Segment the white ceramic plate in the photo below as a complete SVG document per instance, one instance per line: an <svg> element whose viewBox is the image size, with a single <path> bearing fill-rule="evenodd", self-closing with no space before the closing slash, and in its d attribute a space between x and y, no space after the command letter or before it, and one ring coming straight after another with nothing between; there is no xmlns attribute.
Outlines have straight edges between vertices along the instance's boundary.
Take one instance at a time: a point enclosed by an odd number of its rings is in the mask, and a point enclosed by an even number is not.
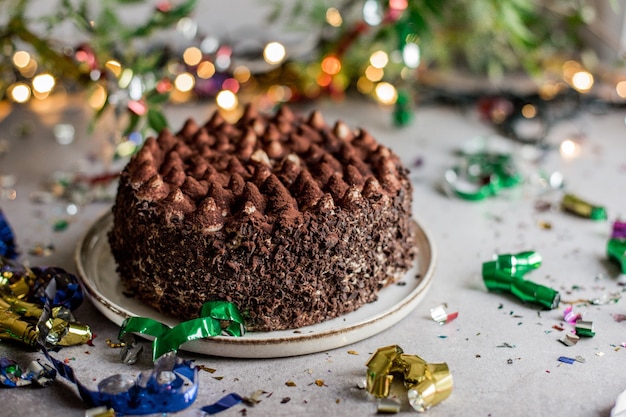
<svg viewBox="0 0 626 417"><path fill-rule="evenodd" d="M254 358L268 358L294 356L324 351L344 346L372 336L390 327L408 315L422 300L431 284L436 261L436 252L427 234L420 225L416 223L418 256L414 266L400 281L401 285L395 284L381 290L377 301L370 303L351 313L322 323L294 330L247 333L242 337L219 336L185 343L180 349L192 352L225 357ZM79 242L75 254L78 271L88 297L99 311L116 324L121 325L125 318L132 316L149 317L171 326L178 324L179 320L164 315L135 299L125 296L108 243L107 234L112 224L112 214L106 213L93 224Z"/></svg>

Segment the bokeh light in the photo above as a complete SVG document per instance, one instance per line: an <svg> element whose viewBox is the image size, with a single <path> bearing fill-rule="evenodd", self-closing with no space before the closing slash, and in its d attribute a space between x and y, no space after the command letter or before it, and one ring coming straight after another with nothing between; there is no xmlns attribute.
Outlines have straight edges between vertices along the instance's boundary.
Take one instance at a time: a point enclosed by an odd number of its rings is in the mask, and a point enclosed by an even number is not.
<svg viewBox="0 0 626 417"><path fill-rule="evenodd" d="M402 58L405 65L410 68L416 68L420 65L421 55L419 46L415 43L407 43L404 47L402 51Z"/></svg>
<svg viewBox="0 0 626 417"><path fill-rule="evenodd" d="M219 107L224 110L234 110L238 104L238 100L236 95L232 91L226 90L222 90L217 94L216 98L216 102Z"/></svg>
<svg viewBox="0 0 626 417"><path fill-rule="evenodd" d="M105 105L107 96L107 92L105 87L101 84L97 84L92 91L88 98L88 104L91 108L95 110L99 110Z"/></svg>
<svg viewBox="0 0 626 417"><path fill-rule="evenodd" d="M176 89L182 92L187 92L193 89L195 85L195 78L189 73L185 72L180 74L176 77L174 81L174 85Z"/></svg>
<svg viewBox="0 0 626 417"><path fill-rule="evenodd" d="M209 61L203 61L199 63L199 64L196 71L198 77L204 79L209 79L214 75L216 71L215 67L213 63Z"/></svg>
<svg viewBox="0 0 626 417"><path fill-rule="evenodd" d="M343 21L341 14L338 9L334 7L330 7L326 12L326 20L328 24L334 27L339 27L342 25Z"/></svg>
<svg viewBox="0 0 626 417"><path fill-rule="evenodd" d="M384 70L370 65L366 69L365 73L365 77L369 80L373 82L376 82L381 81L384 75Z"/></svg>
<svg viewBox="0 0 626 417"><path fill-rule="evenodd" d="M389 57L387 53L381 50L380 50L373 52L370 57L370 61L371 65L375 68L381 69L385 67L388 63L389 61Z"/></svg>
<svg viewBox="0 0 626 417"><path fill-rule="evenodd" d="M44 74L40 74L33 78L32 83L34 91L38 93L49 93L54 87L56 82L54 78L51 74L45 73Z"/></svg>
<svg viewBox="0 0 626 417"><path fill-rule="evenodd" d="M265 47L263 53L264 58L267 63L272 64L278 64L283 61L286 55L286 51L284 46L278 42L269 42Z"/></svg>
<svg viewBox="0 0 626 417"><path fill-rule="evenodd" d="M202 51L196 47L188 47L183 53L183 61L189 66L194 66L198 65L201 61L203 57Z"/></svg>
<svg viewBox="0 0 626 417"><path fill-rule="evenodd" d="M363 6L363 17L366 23L371 26L375 26L379 25L382 21L383 17L382 8L378 0L366 0Z"/></svg>
<svg viewBox="0 0 626 417"><path fill-rule="evenodd" d="M572 77L572 84L574 88L580 92L587 92L593 87L594 81L593 75L587 71L577 71Z"/></svg>
<svg viewBox="0 0 626 417"><path fill-rule="evenodd" d="M228 78L222 82L222 89L231 91L236 94L239 90L240 89L240 85L238 81L234 78Z"/></svg>
<svg viewBox="0 0 626 417"><path fill-rule="evenodd" d="M25 103L30 99L31 95L31 89L27 84L23 83L17 83L10 87L10 96L12 100L18 103Z"/></svg>
<svg viewBox="0 0 626 417"><path fill-rule="evenodd" d="M561 144L559 148L560 154L565 158L569 159L577 157L580 153L580 145L576 142L570 139L565 139Z"/></svg>
<svg viewBox="0 0 626 417"><path fill-rule="evenodd" d="M28 52L21 50L23 51L18 51L14 53L13 58L13 62L15 66L19 69L26 68L30 62L31 58L30 54Z"/></svg>
<svg viewBox="0 0 626 417"><path fill-rule="evenodd" d="M374 83L365 76L363 76L358 79L357 83L357 87L358 91L362 94L369 94L373 91L374 85Z"/></svg>
<svg viewBox="0 0 626 417"><path fill-rule="evenodd" d="M535 106L531 104L525 104L522 108L521 112L524 117L528 119L533 118L537 115L537 110Z"/></svg>
<svg viewBox="0 0 626 417"><path fill-rule="evenodd" d="M321 68L326 74L333 75L338 74L341 70L341 64L340 60L336 57L332 55L328 55L322 60L321 64Z"/></svg>
<svg viewBox="0 0 626 417"><path fill-rule="evenodd" d="M118 61L114 60L110 60L105 63L105 67L111 71L115 76L119 78L122 72L122 67L120 63Z"/></svg>
<svg viewBox="0 0 626 417"><path fill-rule="evenodd" d="M251 72L250 71L246 66L241 65L234 68L233 73L233 77L240 83L244 83L250 80L251 76Z"/></svg>
<svg viewBox="0 0 626 417"><path fill-rule="evenodd" d="M381 82L376 86L375 91L376 97L380 103L385 104L394 104L397 99L397 91L395 87L391 84L386 82Z"/></svg>
<svg viewBox="0 0 626 417"><path fill-rule="evenodd" d="M615 89L617 94L620 98L626 98L626 80L622 80L624 81L619 81L616 85Z"/></svg>

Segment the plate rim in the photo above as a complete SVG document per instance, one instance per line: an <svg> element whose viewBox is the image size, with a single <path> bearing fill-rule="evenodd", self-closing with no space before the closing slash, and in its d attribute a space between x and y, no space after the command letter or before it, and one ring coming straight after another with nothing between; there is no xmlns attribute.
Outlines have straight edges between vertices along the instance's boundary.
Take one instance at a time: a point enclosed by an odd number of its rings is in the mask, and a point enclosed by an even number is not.
<svg viewBox="0 0 626 417"><path fill-rule="evenodd" d="M345 346L370 337L391 327L403 319L415 309L430 287L436 267L438 255L430 234L414 215L412 221L417 230L418 239L423 239L422 245L416 242L416 246L428 248L429 256L425 258L427 265L419 283L397 303L372 315L345 326L332 327L316 331L307 331L312 325L297 329L291 329L269 332L254 332L246 333L249 337L218 336L186 342L180 349L196 353L227 357L254 358L285 357L325 351ZM107 223L112 223L113 214L110 209L99 215L78 240L75 250L74 258L81 284L92 304L108 319L119 326L126 317L139 315L112 301L101 292L95 279L87 274L82 257L84 252L96 246L97 242L88 247L97 236L108 231ZM217 353L204 348L205 344L230 349L234 347L247 348L254 346L275 346L287 344L297 345L319 341L328 338L339 338L343 339L330 347L318 349L306 349L293 353L296 349L287 350L284 355L276 352L269 355L249 355L232 352ZM381 326L381 328L353 338L347 338L343 336L357 333L359 330L385 320L394 320ZM274 336L269 338L251 337L249 335L258 335L271 332ZM359 311L356 310L331 320L337 320ZM423 259L418 252L415 263ZM143 305L158 314L162 314L149 306ZM169 318L174 321L178 319Z"/></svg>

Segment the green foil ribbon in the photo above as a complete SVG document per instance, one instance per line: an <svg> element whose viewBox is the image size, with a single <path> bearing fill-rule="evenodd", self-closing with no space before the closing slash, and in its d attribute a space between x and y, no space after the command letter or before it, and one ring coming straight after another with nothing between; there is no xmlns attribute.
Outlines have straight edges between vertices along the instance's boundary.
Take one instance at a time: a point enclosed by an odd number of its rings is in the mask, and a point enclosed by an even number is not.
<svg viewBox="0 0 626 417"><path fill-rule="evenodd" d="M377 398L385 398L389 396L391 385L395 375L403 375L404 386L408 389L407 397L410 404L417 412L423 412L447 398L452 393L453 383L452 376L446 363L428 363L419 356L404 354L402 349L396 345L379 348L367 362L366 390Z"/></svg>
<svg viewBox="0 0 626 417"><path fill-rule="evenodd" d="M533 251L528 251L515 254L505 254L497 256L495 260L483 263L482 268L482 272L483 280L487 288L491 291L509 292L518 298L525 302L538 304L548 309L553 309L557 307L560 301L560 296L559 292L549 287L545 286L523 279L524 275L532 270L536 269L541 265L542 259L538 253Z"/></svg>
<svg viewBox="0 0 626 417"><path fill-rule="evenodd" d="M626 274L626 238L613 238L608 241L606 250L608 259L616 263L621 268L621 273Z"/></svg>
<svg viewBox="0 0 626 417"><path fill-rule="evenodd" d="M607 220L607 214L605 208L601 206L596 206L572 194L567 194L563 196L561 203L563 209L576 215L594 220Z"/></svg>
<svg viewBox="0 0 626 417"><path fill-rule="evenodd" d="M118 338L122 339L126 333L138 333L154 337L153 344L153 361L171 351L176 352L182 343L208 337L218 336L224 331L232 336L239 337L243 336L245 332L244 322L242 317L235 305L229 302L221 301L209 301L202 306L200 317L179 324L172 328L151 318L139 317L129 317L122 324Z"/></svg>
<svg viewBox="0 0 626 417"><path fill-rule="evenodd" d="M499 153L479 152L478 153L466 154L459 165L447 170L445 174L445 179L448 186L455 195L464 199L475 201L484 199L488 197L496 195L504 188L510 188L520 183L522 178L514 164L511 155Z"/></svg>

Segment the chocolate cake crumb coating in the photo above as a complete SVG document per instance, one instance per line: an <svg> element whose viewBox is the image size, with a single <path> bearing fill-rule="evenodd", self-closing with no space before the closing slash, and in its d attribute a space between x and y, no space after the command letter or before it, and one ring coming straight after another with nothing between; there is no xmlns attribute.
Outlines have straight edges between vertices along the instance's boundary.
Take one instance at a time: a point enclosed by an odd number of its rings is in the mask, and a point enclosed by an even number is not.
<svg viewBox="0 0 626 417"><path fill-rule="evenodd" d="M411 209L412 190L407 170L395 154L375 141L364 129L354 132L340 121L330 128L317 110L306 117L292 113L288 107L283 107L273 116L260 114L250 105L236 123L228 123L216 112L204 126L188 120L176 135L165 129L155 138L148 139L123 170L113 211L114 221L109 240L119 275L126 289L144 302L165 314L185 320L197 317L204 302L211 300L226 300L234 303L243 314L249 331L267 331L298 328L340 316L375 300L380 289L398 280L411 266L416 254Z"/></svg>

